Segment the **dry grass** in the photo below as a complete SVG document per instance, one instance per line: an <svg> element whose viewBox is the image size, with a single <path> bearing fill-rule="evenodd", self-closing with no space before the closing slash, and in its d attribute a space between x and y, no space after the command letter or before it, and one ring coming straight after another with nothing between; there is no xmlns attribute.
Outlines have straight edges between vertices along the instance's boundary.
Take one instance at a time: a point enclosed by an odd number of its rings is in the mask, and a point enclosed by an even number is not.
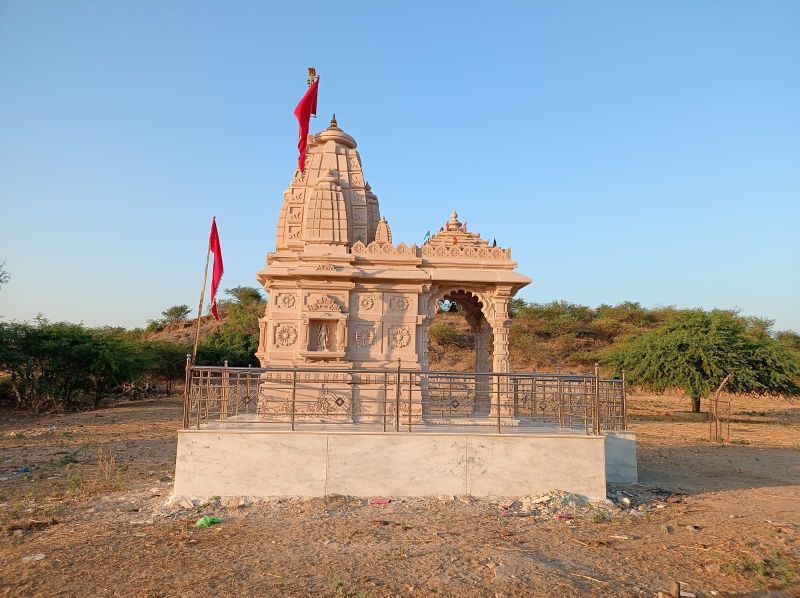
<svg viewBox="0 0 800 598"><path fill-rule="evenodd" d="M67 480L69 490L73 493L82 497L90 497L101 494L123 490L126 486L123 473L114 455L104 449L100 449L97 454L95 465L88 476L84 467L73 463L68 465Z"/></svg>

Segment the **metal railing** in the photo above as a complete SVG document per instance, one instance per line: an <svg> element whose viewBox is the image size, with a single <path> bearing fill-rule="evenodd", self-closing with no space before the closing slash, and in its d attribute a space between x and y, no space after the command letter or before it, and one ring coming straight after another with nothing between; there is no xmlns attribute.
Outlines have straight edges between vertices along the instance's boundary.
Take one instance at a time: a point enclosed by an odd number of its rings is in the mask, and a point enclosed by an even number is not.
<svg viewBox="0 0 800 598"><path fill-rule="evenodd" d="M187 363L183 428L230 428L278 427L293 430L332 424L342 431L344 423L354 430L413 431L442 429L434 426L482 427L498 433L511 432L532 433L557 429L581 430L588 435L598 435L607 430L623 430L627 428L625 379L600 378L597 366L593 374L462 372L450 372L395 369L263 368L240 368L191 365Z"/></svg>

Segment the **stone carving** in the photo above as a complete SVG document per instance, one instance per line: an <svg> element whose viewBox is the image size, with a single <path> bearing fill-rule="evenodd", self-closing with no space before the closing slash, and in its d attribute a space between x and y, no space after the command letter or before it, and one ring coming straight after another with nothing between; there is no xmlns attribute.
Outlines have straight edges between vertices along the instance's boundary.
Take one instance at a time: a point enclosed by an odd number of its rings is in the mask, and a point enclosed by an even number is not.
<svg viewBox="0 0 800 598"><path fill-rule="evenodd" d="M368 328L362 328L356 331L355 336L355 341L357 346L363 348L369 347L374 345L377 337L374 327Z"/></svg>
<svg viewBox="0 0 800 598"><path fill-rule="evenodd" d="M382 217L378 223L376 228L375 237L375 242L383 244L387 243L390 244L392 243L392 237L391 230L385 217Z"/></svg>
<svg viewBox="0 0 800 598"><path fill-rule="evenodd" d="M361 308L366 311L371 311L375 306L375 298L372 296L363 296L360 300L359 304Z"/></svg>
<svg viewBox="0 0 800 598"><path fill-rule="evenodd" d="M341 368L354 361L366 370L386 368L387 351L402 359L402 368L426 367L428 318L434 314L436 299L459 289L484 294L479 302L470 302L469 322L476 334L476 366L479 370L508 369L507 299L531 281L515 272L510 250L497 247L495 242L471 231L455 212L448 219L419 214L418 235L430 230L421 246L393 241L392 232L367 181L355 140L332 122L328 128L309 137L306 172L293 169L292 181L285 192L275 232L276 251L268 255L267 265L257 276L270 296L259 333L258 358L263 366L286 368L314 362L315 370ZM314 370L309 381L313 394L303 391L305 406L314 403L321 384L328 384L326 392L353 391L348 381L330 382ZM269 398L277 403L285 401L292 379L283 380ZM415 418L428 390L421 386L411 393ZM465 393L456 405L448 402L447 409L459 410L475 402ZM473 384L472 392L477 398L489 388ZM378 395L368 397L371 402L382 392L382 378L376 382ZM353 403L367 397L359 391L352 398ZM334 397L326 395L328 403L337 410ZM352 305L359 317L347 317ZM415 184L414 175L408 179L409 189ZM494 295L500 288L504 302ZM486 331L478 320L485 317Z"/></svg>
<svg viewBox="0 0 800 598"><path fill-rule="evenodd" d="M296 299L294 295L288 294L280 294L278 300L281 306L285 308L291 308L296 304Z"/></svg>
<svg viewBox="0 0 800 598"><path fill-rule="evenodd" d="M298 333L296 327L285 324L281 324L276 328L275 337L276 344L280 346L291 346L295 344L298 337Z"/></svg>
<svg viewBox="0 0 800 598"><path fill-rule="evenodd" d="M418 248L415 243L409 247L403 243L400 244L396 247L387 242L374 241L366 245L359 240L351 246L351 253L358 255L401 255L416 256L418 253Z"/></svg>
<svg viewBox="0 0 800 598"><path fill-rule="evenodd" d="M443 245L435 246L425 244L421 249L421 255L424 257L450 257L458 259L473 259L477 258L487 260L510 261L512 258L511 253L511 249L503 249L499 247L479 247L441 246Z"/></svg>
<svg viewBox="0 0 800 598"><path fill-rule="evenodd" d="M310 305L307 309L310 311L314 311L341 312L340 306L336 303L334 299L328 295L323 295L322 297L318 298L314 304Z"/></svg>
<svg viewBox="0 0 800 598"><path fill-rule="evenodd" d="M408 328L404 327L396 327L392 329L391 336L391 344L393 348L403 348L409 345L411 338L411 336Z"/></svg>
<svg viewBox="0 0 800 598"><path fill-rule="evenodd" d="M409 307L410 303L407 297L400 296L393 296L390 302L391 308L396 311L406 311Z"/></svg>
<svg viewBox="0 0 800 598"><path fill-rule="evenodd" d="M328 329L327 324L324 323L320 325L317 337L317 351L326 351L327 349L329 335L328 334Z"/></svg>

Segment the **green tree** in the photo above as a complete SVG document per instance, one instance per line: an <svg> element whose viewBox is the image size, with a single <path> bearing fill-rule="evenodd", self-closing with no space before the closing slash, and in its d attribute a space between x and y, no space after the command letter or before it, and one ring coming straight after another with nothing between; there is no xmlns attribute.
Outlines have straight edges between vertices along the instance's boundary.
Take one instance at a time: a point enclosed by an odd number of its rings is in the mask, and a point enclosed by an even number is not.
<svg viewBox="0 0 800 598"><path fill-rule="evenodd" d="M94 347L93 357L88 365L87 377L88 381L87 390L93 394L93 405L96 410L99 406L100 401L109 394L112 389L121 383L139 378L145 371L148 361L147 357L143 352L141 343L125 338L118 329L108 328L102 328L91 331Z"/></svg>
<svg viewBox="0 0 800 598"><path fill-rule="evenodd" d="M169 324L176 323L186 320L186 319L190 312L190 309L188 305L183 304L181 305L175 305L164 310L162 314L164 321Z"/></svg>
<svg viewBox="0 0 800 598"><path fill-rule="evenodd" d="M800 351L800 334L790 330L778 331L775 336L776 339L780 344L796 351Z"/></svg>
<svg viewBox="0 0 800 598"><path fill-rule="evenodd" d="M127 333L115 328L87 329L81 325L62 322L53 323L39 316L33 323L0 323L0 369L9 374L12 393L18 408L31 411L69 407L75 398L88 393L92 395L95 407L119 383L136 378L142 374L145 363L138 341L127 337Z"/></svg>
<svg viewBox="0 0 800 598"><path fill-rule="evenodd" d="M516 298L511 298L508 304L508 312L510 317L512 318L517 316L520 310L526 307L526 303L523 299L514 297Z"/></svg>
<svg viewBox="0 0 800 598"><path fill-rule="evenodd" d="M726 388L732 391L794 395L799 393L800 361L798 354L771 338L766 332L763 320L754 324L753 319L743 318L732 312L690 310L673 315L665 324L656 329L619 343L605 353L603 360L619 370L624 368L630 383L641 385L655 392L662 392L671 388L681 388L691 399L694 412L699 412L701 401L716 389L726 376L731 374Z"/></svg>
<svg viewBox="0 0 800 598"><path fill-rule="evenodd" d="M175 381L182 380L185 374L186 355L191 352L191 346L165 341L149 341L143 346L148 359L146 373L165 384L167 388L167 395L171 396L172 385Z"/></svg>
<svg viewBox="0 0 800 598"><path fill-rule="evenodd" d="M263 293L259 288L246 286L240 286L229 289L225 289L225 293L232 297L233 302L244 307L254 307L261 306L265 300Z"/></svg>
<svg viewBox="0 0 800 598"><path fill-rule="evenodd" d="M263 314L266 300L260 290L253 287L236 287L225 292L232 297L219 302L220 311L225 315L220 326L205 338L198 348L198 363L213 365L222 365L225 360L231 366L241 367L258 364L255 355L258 346L259 334L258 319Z"/></svg>
<svg viewBox="0 0 800 598"><path fill-rule="evenodd" d="M41 316L36 319L34 324L16 323L0 323L0 368L10 373L12 390L19 408L36 411L59 406L69 406L76 393L89 387L89 368L95 356L92 336L83 326L62 322L53 324Z"/></svg>

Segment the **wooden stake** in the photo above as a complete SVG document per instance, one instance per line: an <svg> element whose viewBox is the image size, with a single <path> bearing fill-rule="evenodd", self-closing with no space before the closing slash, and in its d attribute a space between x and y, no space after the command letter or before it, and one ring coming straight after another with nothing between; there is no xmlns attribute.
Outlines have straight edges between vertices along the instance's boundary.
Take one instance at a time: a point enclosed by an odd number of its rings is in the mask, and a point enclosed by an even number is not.
<svg viewBox="0 0 800 598"><path fill-rule="evenodd" d="M200 327L204 297L207 280L207 273L211 251L211 248L209 244L206 258L202 286L199 300L195 334L191 359L191 363L194 364L196 360L196 355L198 347Z"/></svg>

